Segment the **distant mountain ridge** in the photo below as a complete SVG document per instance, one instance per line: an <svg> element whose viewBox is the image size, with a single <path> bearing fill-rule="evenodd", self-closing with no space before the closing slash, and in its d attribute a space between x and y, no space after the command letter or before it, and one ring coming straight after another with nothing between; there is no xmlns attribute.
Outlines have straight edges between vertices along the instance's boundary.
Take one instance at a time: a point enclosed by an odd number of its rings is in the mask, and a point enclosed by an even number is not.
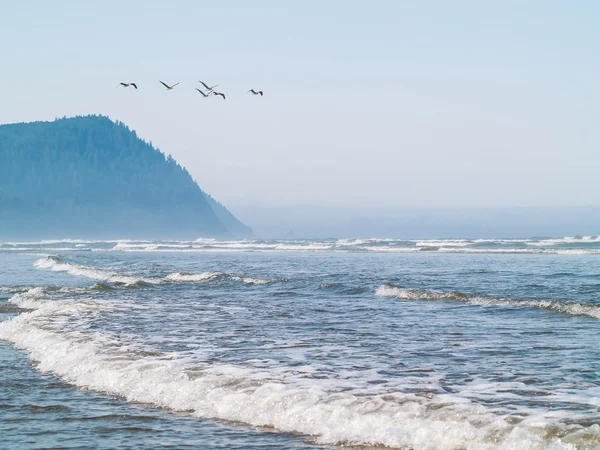
<svg viewBox="0 0 600 450"><path fill-rule="evenodd" d="M8 239L69 237L194 239L200 237L246 237L252 235L252 230L234 217L225 207L203 191L187 171L174 160L138 137L136 133L120 122L114 122L103 116L80 116L52 121L0 125L0 241Z"/></svg>

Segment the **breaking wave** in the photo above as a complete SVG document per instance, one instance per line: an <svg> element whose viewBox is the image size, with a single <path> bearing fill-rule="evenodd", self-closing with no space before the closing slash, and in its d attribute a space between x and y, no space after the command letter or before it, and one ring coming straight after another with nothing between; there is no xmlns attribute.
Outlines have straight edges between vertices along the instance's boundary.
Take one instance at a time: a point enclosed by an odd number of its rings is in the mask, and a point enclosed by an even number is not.
<svg viewBox="0 0 600 450"><path fill-rule="evenodd" d="M173 273L167 276L166 279L177 282L200 282L215 279L224 276L225 274L221 272L207 272L196 274L190 274L178 272L177 273Z"/></svg>
<svg viewBox="0 0 600 450"><path fill-rule="evenodd" d="M226 241L206 240L190 242L120 242L107 250L125 252L359 252L392 253L434 252L445 253L492 254L547 254L570 255L600 255L600 241L593 237L585 237L581 239L573 238L549 239L479 239L473 240L461 239L412 240L366 238L362 239L267 241L244 240L240 241Z"/></svg>
<svg viewBox="0 0 600 450"><path fill-rule="evenodd" d="M119 274L115 272L106 270L93 268L86 266L64 262L58 257L52 256L37 260L34 264L35 268L46 269L50 269L54 271L63 271L75 276L85 277L93 280L106 281L118 284L133 285L146 283L150 284L154 282L153 280L140 277L136 277Z"/></svg>
<svg viewBox="0 0 600 450"><path fill-rule="evenodd" d="M73 275L99 281L103 281L132 288L139 287L145 287L153 285L169 283L193 283L202 282L224 278L243 282L244 284L255 285L267 284L271 281L258 278L246 277L220 272L206 272L193 274L178 272L170 274L163 278L159 277L138 277L129 275L125 275L109 270L94 268L82 265L69 263L56 256L50 256L37 260L34 264L35 267L41 269L49 269L55 271L63 271ZM104 284L100 283L95 285L97 290L111 288Z"/></svg>
<svg viewBox="0 0 600 450"><path fill-rule="evenodd" d="M188 241L110 240L103 241L68 239L31 242L0 242L0 252L81 252L85 251L102 252L174 252L191 253L270 252L308 252L325 253L329 252L408 253L426 252L439 253L500 254L600 255L600 236L589 235L556 238L548 237L513 239L408 239L374 238L316 239L289 239L271 240L253 239L231 240L201 239Z"/></svg>
<svg viewBox="0 0 600 450"><path fill-rule="evenodd" d="M236 275L220 272L207 272L195 274L191 274L178 272L167 276L166 279L176 282L184 282L189 283L200 282L222 278L233 279L231 280L241 281L246 284L267 284L271 281L257 278L245 277L241 277Z"/></svg>
<svg viewBox="0 0 600 450"><path fill-rule="evenodd" d="M579 316L587 316L595 319L600 320L600 305L589 305L578 303L565 303L547 300L517 300L503 299L485 296L481 296L459 292L443 292L414 289L393 286L388 284L380 285L376 290L376 295L380 297L395 297L402 300L448 301L457 301L473 305L484 306L519 307L535 308L553 311Z"/></svg>
<svg viewBox="0 0 600 450"><path fill-rule="evenodd" d="M581 441L582 436L598 436L598 426L567 426L550 418L531 417L515 423L500 417L484 406L454 394L436 394L420 395L397 390L383 394L356 395L346 391L336 378L320 379L312 378L312 367L260 369L219 364L190 365L167 354L138 352L107 335L72 332L63 328L60 321L52 322L62 315L78 316L91 309L102 310L100 306L84 302L44 300L45 288L33 288L23 295L13 297L11 301L35 310L27 312L0 324L0 338L27 352L41 371L55 374L65 381L80 387L119 396L128 400L188 413L198 417L240 422L260 427L271 427L280 431L309 435L321 444L370 445L398 448L445 449L489 449L493 448L560 449L576 448L569 441ZM560 439L555 432L560 426Z"/></svg>
<svg viewBox="0 0 600 450"><path fill-rule="evenodd" d="M70 296L71 300L67 303L71 306L79 304L73 301L74 296L88 294L89 290L85 288L71 287L43 286L32 287L24 291L16 293L7 301L23 309L38 309L42 308L55 307L60 304L65 303L60 300L65 295Z"/></svg>

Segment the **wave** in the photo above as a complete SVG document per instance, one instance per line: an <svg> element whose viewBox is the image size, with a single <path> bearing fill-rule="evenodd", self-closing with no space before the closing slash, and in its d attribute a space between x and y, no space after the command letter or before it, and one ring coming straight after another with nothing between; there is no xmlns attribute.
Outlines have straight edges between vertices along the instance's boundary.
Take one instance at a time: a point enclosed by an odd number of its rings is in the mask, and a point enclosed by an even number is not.
<svg viewBox="0 0 600 450"><path fill-rule="evenodd" d="M244 284L257 285L269 284L272 281L256 278L246 277L232 276L231 278L238 281L242 281Z"/></svg>
<svg viewBox="0 0 600 450"><path fill-rule="evenodd" d="M454 247L437 246L431 245L432 246L410 247L374 247L372 246L362 247L362 250L377 253L419 253L424 252L439 253L462 254L508 254L537 255L600 255L600 249L556 249L508 248L488 248Z"/></svg>
<svg viewBox="0 0 600 450"><path fill-rule="evenodd" d="M455 240L426 240L416 241L415 244L418 247L465 247L473 244L473 242L468 240L460 239Z"/></svg>
<svg viewBox="0 0 600 450"><path fill-rule="evenodd" d="M166 279L177 282L200 282L210 280L224 276L225 274L221 272L207 272L196 274L190 274L178 272L177 273L173 273L167 276Z"/></svg>
<svg viewBox="0 0 600 450"><path fill-rule="evenodd" d="M27 352L40 371L51 373L79 387L119 396L131 402L138 402L172 410L186 412L198 417L240 422L259 427L270 427L283 432L299 433L312 436L317 443L432 449L550 448L557 449L575 448L564 441L579 440L587 433L589 439L597 439L598 429L563 424L551 418L537 416L512 424L484 406L454 394L429 394L425 396L398 390L380 394L355 395L340 388L335 379L316 379L311 376L312 368L255 369L228 365L186 366L166 354L135 352L109 336L68 331L54 318L66 315L78 315L94 306L79 302L50 302L41 300L43 290L31 290L29 296L36 299L35 311L27 312L0 324L0 339L8 341Z"/></svg>
<svg viewBox="0 0 600 450"><path fill-rule="evenodd" d="M95 250L90 247L53 247L42 247L44 248L36 247L0 247L0 251L5 253L10 252L39 252L42 250L45 252L90 252Z"/></svg>
<svg viewBox="0 0 600 450"><path fill-rule="evenodd" d="M58 256L50 256L37 260L34 264L35 268L46 269L50 269L54 271L64 271L74 276L78 276L94 280L105 281L118 284L135 285L152 284L154 280L146 278L123 275L115 272L102 269L93 268L86 266L64 262Z"/></svg>
<svg viewBox="0 0 600 450"><path fill-rule="evenodd" d="M529 241L528 240L527 245L547 247L549 246L566 245L578 245L582 244L583 245L596 244L600 243L600 236L576 236L572 237L568 237L553 239L544 239Z"/></svg>
<svg viewBox="0 0 600 450"><path fill-rule="evenodd" d="M366 238L323 239L267 240L234 240L198 239L194 241L103 240L85 240L73 239L49 240L34 242L0 242L0 251L28 251L43 250L47 251L152 252L382 252L419 252L424 251L450 253L475 253L549 254L570 255L600 254L600 237L591 235L556 238L500 239L496 238L480 239L416 239Z"/></svg>
<svg viewBox="0 0 600 450"><path fill-rule="evenodd" d="M40 246L41 245L46 245L61 244L65 243L72 244L83 244L96 243L101 241L94 241L75 239L60 239L58 240L43 240L39 241Z"/></svg>
<svg viewBox="0 0 600 450"><path fill-rule="evenodd" d="M150 251L171 250L192 249L192 243L173 243L151 242L144 242L136 241L134 242L118 242L113 246L111 250L118 251Z"/></svg>
<svg viewBox="0 0 600 450"><path fill-rule="evenodd" d="M442 241L417 241L409 243L405 242L401 245L386 243L374 243L369 241L359 244L352 243L344 244L319 244L315 243L309 244L261 244L239 243L223 243L197 246L146 244L130 244L126 246L115 246L109 250L97 249L99 251L146 252L172 252L192 253L207 252L211 253L224 252L357 252L382 253L417 253L422 252L445 253L480 254L531 254L582 255L600 255L600 249L594 248L533 248L502 246L502 248L488 248L472 247L473 243L463 243L453 242L449 243Z"/></svg>
<svg viewBox="0 0 600 450"><path fill-rule="evenodd" d="M0 286L0 292L5 293L10 293L10 294L14 293L18 293L27 291L30 287L9 286Z"/></svg>
<svg viewBox="0 0 600 450"><path fill-rule="evenodd" d="M8 301L16 305L21 308L28 309L37 309L44 305L40 303L39 299L46 295L48 288L40 287L31 288L24 292L14 294Z"/></svg>
<svg viewBox="0 0 600 450"><path fill-rule="evenodd" d="M65 303L59 300L67 294L71 299L68 303L70 305L76 304L72 301L74 295L88 294L89 290L85 288L73 287L43 286L37 286L16 293L9 298L8 302L13 304L23 309L31 309L36 310L44 307L55 306Z"/></svg>
<svg viewBox="0 0 600 450"><path fill-rule="evenodd" d="M94 291L109 291L117 289L112 285L100 282L99 282L95 284L90 288L90 289Z"/></svg>
<svg viewBox="0 0 600 450"><path fill-rule="evenodd" d="M286 242L225 241L206 240L202 242L178 243L179 244L167 243L118 243L111 248L112 251L133 252L222 252L253 251L324 251L332 249L333 244L329 243L308 241L304 242L298 242L294 241Z"/></svg>
<svg viewBox="0 0 600 450"><path fill-rule="evenodd" d="M207 272L196 274L191 274L179 272L170 274L163 278L157 277L139 277L120 274L114 271L89 267L87 266L65 262L60 258L56 256L50 256L37 260L34 264L35 267L41 269L50 269L54 271L63 271L73 275L99 281L103 281L131 288L148 286L169 283L193 283L225 278L243 282L244 284L255 285L267 284L271 281L258 278L244 277L234 274L219 272ZM96 290L108 289L106 285L99 283L95 285Z"/></svg>
<svg viewBox="0 0 600 450"><path fill-rule="evenodd" d="M258 285L271 283L269 280L259 279L260 278L243 277L231 274L220 272L207 272L195 274L191 274L178 272L177 273L173 273L167 276L166 279L176 282L182 282L189 283L200 282L222 278L233 279L231 280L241 281L246 284L254 284Z"/></svg>
<svg viewBox="0 0 600 450"><path fill-rule="evenodd" d="M589 305L578 303L565 303L547 300L517 300L503 299L486 296L482 296L458 292L443 292L414 289L393 286L388 284L380 285L376 290L376 295L380 297L395 297L402 300L449 301L457 301L473 305L484 306L519 307L535 308L553 311L579 316L587 316L595 319L600 320L600 305Z"/></svg>
<svg viewBox="0 0 600 450"><path fill-rule="evenodd" d="M58 252L65 251L130 252L274 252L354 252L399 253L424 252L483 254L546 254L569 255L600 255L600 236L576 236L560 238L496 239L427 239L414 240L382 238L299 240L230 240L220 241L213 239L201 239L194 241L158 241L136 240L88 241L72 240L42 241L35 243L0 243L0 251L20 252L41 250Z"/></svg>

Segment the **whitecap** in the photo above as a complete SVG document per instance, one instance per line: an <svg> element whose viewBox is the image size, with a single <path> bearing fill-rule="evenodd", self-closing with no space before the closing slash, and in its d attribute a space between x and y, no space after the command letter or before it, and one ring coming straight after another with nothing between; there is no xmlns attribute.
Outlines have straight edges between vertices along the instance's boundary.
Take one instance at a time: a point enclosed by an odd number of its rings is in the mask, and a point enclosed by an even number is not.
<svg viewBox="0 0 600 450"><path fill-rule="evenodd" d="M380 286L376 290L376 295L380 297L395 297L402 300L421 300L432 301L447 300L458 301L472 305L485 306L518 307L524 307L535 308L580 316L587 316L595 319L600 320L600 305L590 305L578 303L566 303L548 300L514 300L475 295L458 292L443 292L404 288L385 284Z"/></svg>

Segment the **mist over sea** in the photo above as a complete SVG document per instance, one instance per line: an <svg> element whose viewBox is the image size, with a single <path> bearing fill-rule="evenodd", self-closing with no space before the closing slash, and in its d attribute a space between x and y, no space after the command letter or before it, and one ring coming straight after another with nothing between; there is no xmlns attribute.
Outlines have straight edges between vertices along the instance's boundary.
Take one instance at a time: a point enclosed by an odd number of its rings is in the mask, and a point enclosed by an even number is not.
<svg viewBox="0 0 600 450"><path fill-rule="evenodd" d="M600 236L575 236L555 238L411 240L389 239L335 239L148 241L58 240L35 242L0 242L0 448L170 448L309 449L355 445L364 448L463 449L553 449L600 448Z"/></svg>

